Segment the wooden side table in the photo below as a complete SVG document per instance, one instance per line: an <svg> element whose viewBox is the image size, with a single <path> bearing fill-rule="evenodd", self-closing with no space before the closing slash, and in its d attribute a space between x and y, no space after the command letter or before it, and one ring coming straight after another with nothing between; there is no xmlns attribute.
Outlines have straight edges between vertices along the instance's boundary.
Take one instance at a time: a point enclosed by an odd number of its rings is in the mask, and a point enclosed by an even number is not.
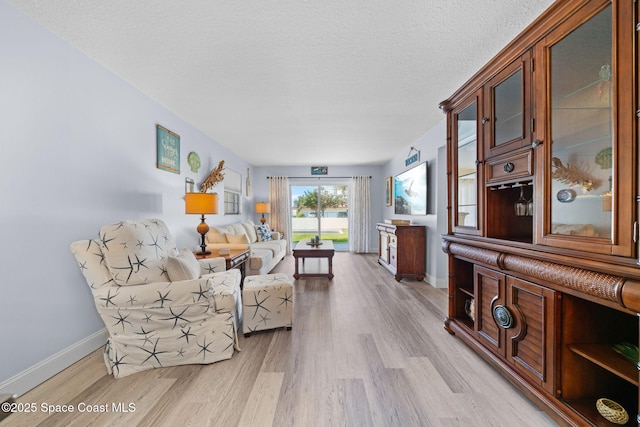
<svg viewBox="0 0 640 427"><path fill-rule="evenodd" d="M221 257L225 259L226 265L226 269L229 270L233 268L236 268L240 270L242 279L244 279L245 275L246 267L246 263L249 258L250 254L249 248L244 249L231 249L228 254L220 254L219 249L212 249L211 254L201 255L194 253L197 259L203 259Z"/></svg>

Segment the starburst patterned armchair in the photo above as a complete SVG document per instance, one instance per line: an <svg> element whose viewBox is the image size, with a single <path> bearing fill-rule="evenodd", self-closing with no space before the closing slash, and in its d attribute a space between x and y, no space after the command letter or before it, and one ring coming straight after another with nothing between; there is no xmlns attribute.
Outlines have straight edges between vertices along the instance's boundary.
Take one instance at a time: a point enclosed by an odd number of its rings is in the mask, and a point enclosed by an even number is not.
<svg viewBox="0 0 640 427"><path fill-rule="evenodd" d="M207 364L230 358L238 348L237 332L242 310L239 269L226 271L224 258L197 259L187 248L179 253L165 222L155 219L122 222L101 227L98 239L76 241L71 244L71 250L93 294L95 305L110 334L104 352L105 363L110 374L117 378L153 368L189 364Z"/></svg>

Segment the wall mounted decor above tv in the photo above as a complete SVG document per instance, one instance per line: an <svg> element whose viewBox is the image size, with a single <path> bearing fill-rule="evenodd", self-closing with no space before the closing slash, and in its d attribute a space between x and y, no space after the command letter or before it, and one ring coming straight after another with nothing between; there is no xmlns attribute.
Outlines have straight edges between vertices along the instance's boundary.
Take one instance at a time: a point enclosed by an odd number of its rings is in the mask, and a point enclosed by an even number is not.
<svg viewBox="0 0 640 427"><path fill-rule="evenodd" d="M424 162L394 177L394 183L395 209L395 214L418 215L427 215L427 163Z"/></svg>

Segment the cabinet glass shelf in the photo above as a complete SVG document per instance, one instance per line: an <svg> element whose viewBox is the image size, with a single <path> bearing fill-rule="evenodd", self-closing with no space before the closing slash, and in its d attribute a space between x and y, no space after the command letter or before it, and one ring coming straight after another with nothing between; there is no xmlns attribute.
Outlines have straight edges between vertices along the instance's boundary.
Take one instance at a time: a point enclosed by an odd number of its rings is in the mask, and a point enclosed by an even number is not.
<svg viewBox="0 0 640 427"><path fill-rule="evenodd" d="M557 98L555 102L558 103L564 101L584 92L585 91L598 85L599 84L604 82L609 83L610 81L610 68L609 71L609 75L604 77L599 78L596 80L588 83L581 87L563 95L561 97ZM607 73L602 68L601 67L601 72ZM602 66L605 67L607 66Z"/></svg>
<svg viewBox="0 0 640 427"><path fill-rule="evenodd" d="M505 123L515 119L522 120L522 113L517 113L504 119L497 119L496 121L499 123Z"/></svg>
<svg viewBox="0 0 640 427"><path fill-rule="evenodd" d="M555 106L551 108L554 110L552 111L562 111L564 110L568 111L579 110L577 111L586 110L594 110L599 111L601 110L608 111L612 108L609 106Z"/></svg>
<svg viewBox="0 0 640 427"><path fill-rule="evenodd" d="M605 135L605 136L594 138L569 145L565 145L563 146L556 142L557 141L552 141L554 151L558 151L569 150L580 147L605 141L612 141L612 135Z"/></svg>

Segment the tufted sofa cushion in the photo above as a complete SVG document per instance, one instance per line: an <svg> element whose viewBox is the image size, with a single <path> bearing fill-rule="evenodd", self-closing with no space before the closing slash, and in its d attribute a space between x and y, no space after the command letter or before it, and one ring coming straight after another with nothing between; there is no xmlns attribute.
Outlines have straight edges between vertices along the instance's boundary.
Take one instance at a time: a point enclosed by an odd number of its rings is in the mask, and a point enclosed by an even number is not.
<svg viewBox="0 0 640 427"><path fill-rule="evenodd" d="M258 237L256 231L255 225L253 223L243 222L242 225L249 240L249 243L253 243L257 241L258 241Z"/></svg>
<svg viewBox="0 0 640 427"><path fill-rule="evenodd" d="M248 238L245 233L241 234L233 234L225 233L225 236L228 242L232 244L244 244L246 248L249 243Z"/></svg>

